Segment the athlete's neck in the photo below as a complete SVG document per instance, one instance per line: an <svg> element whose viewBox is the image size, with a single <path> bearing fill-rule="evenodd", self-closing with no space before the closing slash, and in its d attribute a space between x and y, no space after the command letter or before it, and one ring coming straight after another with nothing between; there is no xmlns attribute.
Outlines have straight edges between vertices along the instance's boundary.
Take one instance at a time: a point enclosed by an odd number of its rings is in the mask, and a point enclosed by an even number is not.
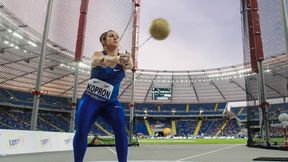
<svg viewBox="0 0 288 162"><path fill-rule="evenodd" d="M109 49L109 47L105 49L105 51L107 54L108 55L113 56L117 56L118 55L118 51L117 48L112 48L110 47Z"/></svg>

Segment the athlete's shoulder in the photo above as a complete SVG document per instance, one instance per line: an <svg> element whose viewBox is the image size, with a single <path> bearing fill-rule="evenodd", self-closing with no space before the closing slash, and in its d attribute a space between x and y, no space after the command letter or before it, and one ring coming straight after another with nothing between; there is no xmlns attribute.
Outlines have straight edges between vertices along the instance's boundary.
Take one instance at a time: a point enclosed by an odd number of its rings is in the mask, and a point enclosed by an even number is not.
<svg viewBox="0 0 288 162"><path fill-rule="evenodd" d="M104 55L103 52L104 51L95 51L92 56L100 56Z"/></svg>
<svg viewBox="0 0 288 162"><path fill-rule="evenodd" d="M103 63L104 55L102 51L96 51L92 54L91 59L91 64L92 68L93 68L97 66L103 66Z"/></svg>

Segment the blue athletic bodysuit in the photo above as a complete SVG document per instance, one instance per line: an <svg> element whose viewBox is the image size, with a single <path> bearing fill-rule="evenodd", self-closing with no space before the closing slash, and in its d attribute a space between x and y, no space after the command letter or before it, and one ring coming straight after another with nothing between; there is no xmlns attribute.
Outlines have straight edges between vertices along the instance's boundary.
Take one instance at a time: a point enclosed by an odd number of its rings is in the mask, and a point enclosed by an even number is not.
<svg viewBox="0 0 288 162"><path fill-rule="evenodd" d="M97 66L91 70L91 76L89 80L85 91L82 97L79 102L77 109L75 120L76 124L76 130L73 142L74 158L75 162L83 162L83 161L87 146L87 138L89 131L91 127L95 122L98 116L101 116L111 125L115 135L115 140L117 156L119 162L127 162L128 141L127 136L125 124L125 114L123 109L121 105L118 100L118 96L120 84L124 77L125 77L125 73L121 65L117 64L114 68L108 67ZM103 53L105 56L106 54L104 51Z"/></svg>

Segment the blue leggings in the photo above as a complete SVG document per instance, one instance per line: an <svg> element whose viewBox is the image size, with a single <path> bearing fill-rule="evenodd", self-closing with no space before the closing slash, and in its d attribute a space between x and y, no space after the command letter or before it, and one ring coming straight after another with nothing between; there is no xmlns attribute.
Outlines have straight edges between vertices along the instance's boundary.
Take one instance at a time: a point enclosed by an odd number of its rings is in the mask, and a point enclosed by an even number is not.
<svg viewBox="0 0 288 162"><path fill-rule="evenodd" d="M116 150L118 159L119 162L127 162L128 141L127 136L125 124L125 114L121 105L118 101L108 102L110 101L100 101L92 98L88 96L83 96L80 101L78 107L76 114L76 130L75 135L73 140L74 160L76 162L83 162L84 157L87 147L87 138L89 131L91 127L95 122L98 116L101 116L111 125L115 135Z"/></svg>

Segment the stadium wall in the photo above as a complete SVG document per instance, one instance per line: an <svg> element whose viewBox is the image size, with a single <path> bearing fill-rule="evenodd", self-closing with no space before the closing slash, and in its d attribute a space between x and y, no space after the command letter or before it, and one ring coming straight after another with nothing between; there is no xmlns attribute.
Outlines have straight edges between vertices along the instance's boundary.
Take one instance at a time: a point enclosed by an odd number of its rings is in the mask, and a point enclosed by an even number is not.
<svg viewBox="0 0 288 162"><path fill-rule="evenodd" d="M12 130L8 130L0 129L0 155L3 156L13 154L36 153L41 152L64 151L68 150L72 150L72 146L74 133L63 133L55 132L33 131Z"/></svg>

